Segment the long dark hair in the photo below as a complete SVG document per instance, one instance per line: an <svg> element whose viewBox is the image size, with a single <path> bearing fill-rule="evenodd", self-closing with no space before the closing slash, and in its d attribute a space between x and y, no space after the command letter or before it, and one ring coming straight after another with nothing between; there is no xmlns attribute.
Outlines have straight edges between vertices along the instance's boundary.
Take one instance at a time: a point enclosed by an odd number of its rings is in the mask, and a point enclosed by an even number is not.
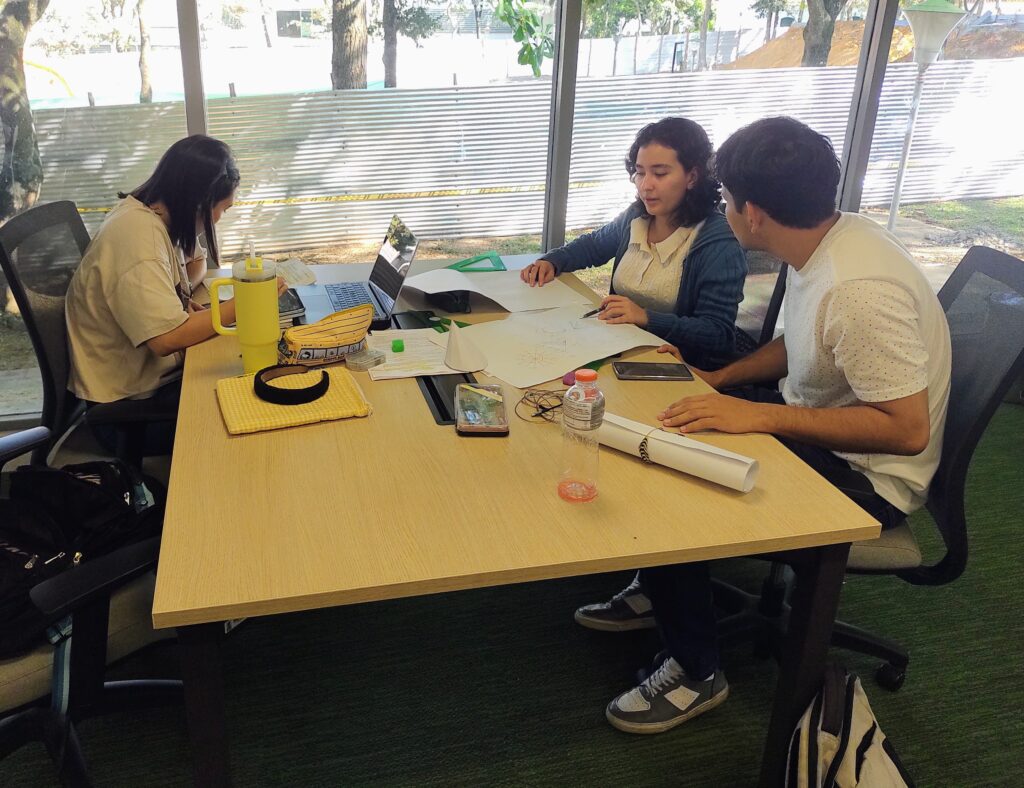
<svg viewBox="0 0 1024 788"><path fill-rule="evenodd" d="M720 183L710 174L709 164L713 151L709 138L703 128L695 122L682 117L668 117L645 126L639 131L624 162L631 179L636 171L636 160L640 149L653 143L657 143L675 151L679 163L688 171L697 170L697 178L693 187L688 189L673 218L678 227L691 227L707 218L718 206L721 198ZM636 203L644 217L649 216L639 198Z"/></svg>
<svg viewBox="0 0 1024 788"><path fill-rule="evenodd" d="M182 249L187 260L193 256L197 242L196 223L201 218L208 252L214 263L220 263L212 214L213 206L232 195L240 182L240 175L229 147L219 140L203 135L193 135L177 141L164 153L150 178L129 194L149 206L161 201L169 213L169 234L173 243ZM126 193L119 193L119 197L126 198Z"/></svg>

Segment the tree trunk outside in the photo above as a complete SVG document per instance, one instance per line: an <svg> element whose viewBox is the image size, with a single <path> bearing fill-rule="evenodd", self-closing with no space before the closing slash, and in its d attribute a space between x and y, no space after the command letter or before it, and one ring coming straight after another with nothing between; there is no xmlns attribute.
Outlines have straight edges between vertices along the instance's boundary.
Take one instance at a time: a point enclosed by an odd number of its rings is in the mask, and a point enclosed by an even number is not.
<svg viewBox="0 0 1024 788"><path fill-rule="evenodd" d="M804 50L801 66L826 66L831 47L836 19L846 4L846 0L808 0L808 20L803 32Z"/></svg>
<svg viewBox="0 0 1024 788"><path fill-rule="evenodd" d="M397 28L398 24L396 0L383 0L383 61L385 77L385 88L391 88L397 87Z"/></svg>
<svg viewBox="0 0 1024 788"><path fill-rule="evenodd" d="M366 66L367 32L365 0L332 0L332 32L333 44L331 77L333 90L356 89L365 89L367 85Z"/></svg>
<svg viewBox="0 0 1024 788"><path fill-rule="evenodd" d="M0 223L33 205L38 198L43 179L43 174L36 136L26 88L23 53L26 38L31 27L46 10L50 0L24 0L20 2L5 2L0 11L0 122L2 126L4 146L2 168L0 172Z"/></svg>
<svg viewBox="0 0 1024 788"><path fill-rule="evenodd" d="M634 41L633 64L633 75L637 75L638 57L638 53L641 31L642 20L640 16L636 16L637 26L637 33Z"/></svg>
<svg viewBox="0 0 1024 788"><path fill-rule="evenodd" d="M261 21L267 48L272 48L272 42L267 21L267 10L265 2L260 2L260 11Z"/></svg>
<svg viewBox="0 0 1024 788"><path fill-rule="evenodd" d="M617 35L613 37L614 44L613 55L613 61L612 76L616 75L619 44L621 36Z"/></svg>
<svg viewBox="0 0 1024 788"><path fill-rule="evenodd" d="M481 24L483 9L482 0L472 0L472 5L474 14L475 28L475 36L478 41L481 37Z"/></svg>
<svg viewBox="0 0 1024 788"><path fill-rule="evenodd" d="M137 0L136 7L136 12L138 20L140 37L139 52L140 50L139 65L141 85L140 90L140 103L152 103L153 95L149 63L150 43L150 38L144 15L145 0Z"/></svg>
<svg viewBox="0 0 1024 788"><path fill-rule="evenodd" d="M704 5L701 22L700 29L697 69L699 71L707 70L708 66L707 59L707 45L708 31L712 7L712 0L704 0Z"/></svg>

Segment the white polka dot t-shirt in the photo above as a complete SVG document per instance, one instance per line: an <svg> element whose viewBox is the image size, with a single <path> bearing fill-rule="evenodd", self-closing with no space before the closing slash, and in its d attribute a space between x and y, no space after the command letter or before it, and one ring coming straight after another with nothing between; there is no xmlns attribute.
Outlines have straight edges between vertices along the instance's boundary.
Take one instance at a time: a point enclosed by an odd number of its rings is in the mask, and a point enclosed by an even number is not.
<svg viewBox="0 0 1024 788"><path fill-rule="evenodd" d="M789 271L784 307L788 375L781 384L782 394L787 404L804 407L826 408L895 400L927 389L932 436L926 451L914 456L836 452L856 469L864 473L880 496L907 514L922 505L940 457L949 394L951 353L948 327L940 304L911 255L894 237L870 219L857 214L842 214L801 271Z"/></svg>

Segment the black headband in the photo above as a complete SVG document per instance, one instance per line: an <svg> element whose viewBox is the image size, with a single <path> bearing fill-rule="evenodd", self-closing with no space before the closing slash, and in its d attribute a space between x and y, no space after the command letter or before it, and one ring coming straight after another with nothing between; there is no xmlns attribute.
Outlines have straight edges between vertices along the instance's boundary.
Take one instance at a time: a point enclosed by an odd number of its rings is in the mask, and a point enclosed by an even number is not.
<svg viewBox="0 0 1024 788"><path fill-rule="evenodd" d="M269 385L268 381L288 375L299 374L304 374L311 371L304 367L296 365L274 365L261 370L254 376L254 392L259 399L275 404L284 405L297 405L309 403L323 396L329 388L330 379L326 371L320 370L320 379L312 385L300 389L282 388Z"/></svg>

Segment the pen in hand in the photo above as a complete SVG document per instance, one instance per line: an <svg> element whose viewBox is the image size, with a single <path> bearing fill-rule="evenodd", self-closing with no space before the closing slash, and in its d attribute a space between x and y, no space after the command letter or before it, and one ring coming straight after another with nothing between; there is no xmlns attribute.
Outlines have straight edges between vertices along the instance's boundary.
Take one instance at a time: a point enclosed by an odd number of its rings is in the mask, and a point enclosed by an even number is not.
<svg viewBox="0 0 1024 788"><path fill-rule="evenodd" d="M600 306L582 315L580 319L592 317L597 315L603 310L603 306Z"/></svg>

